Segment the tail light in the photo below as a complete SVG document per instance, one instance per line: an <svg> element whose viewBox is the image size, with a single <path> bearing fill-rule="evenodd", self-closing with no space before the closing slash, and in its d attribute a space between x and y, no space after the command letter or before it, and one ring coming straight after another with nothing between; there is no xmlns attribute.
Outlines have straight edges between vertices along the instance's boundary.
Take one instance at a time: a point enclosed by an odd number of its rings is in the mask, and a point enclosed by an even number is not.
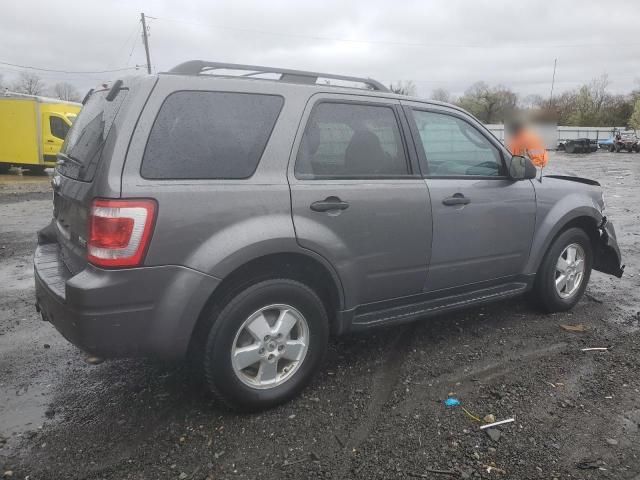
<svg viewBox="0 0 640 480"><path fill-rule="evenodd" d="M155 219L157 205L155 201L150 199L95 199L92 204L89 220L89 239L87 243L88 261L97 266L104 267L133 267L141 265L150 241Z"/></svg>

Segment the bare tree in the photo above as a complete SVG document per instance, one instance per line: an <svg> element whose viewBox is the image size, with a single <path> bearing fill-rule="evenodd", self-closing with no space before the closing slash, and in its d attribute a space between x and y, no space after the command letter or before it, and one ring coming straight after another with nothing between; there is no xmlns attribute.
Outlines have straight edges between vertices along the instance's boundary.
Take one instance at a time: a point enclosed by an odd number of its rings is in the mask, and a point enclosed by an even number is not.
<svg viewBox="0 0 640 480"><path fill-rule="evenodd" d="M433 90L430 98L433 100L449 103L451 103L451 96L448 90L447 90L443 88L437 88Z"/></svg>
<svg viewBox="0 0 640 480"><path fill-rule="evenodd" d="M591 125L596 126L601 124L603 109L606 104L610 103L612 98L607 92L607 88L609 84L608 76L605 74L600 77L594 79L588 84L583 85L578 91L575 97L575 107L573 113L569 118L569 122L574 125Z"/></svg>
<svg viewBox="0 0 640 480"><path fill-rule="evenodd" d="M406 81L399 81L395 86L392 82L388 88L394 93L402 95L412 96L416 96L416 88L414 83L410 80Z"/></svg>
<svg viewBox="0 0 640 480"><path fill-rule="evenodd" d="M22 72L13 87L16 92L31 95L38 95L42 93L44 89L44 84L40 78L40 77L35 74L28 72Z"/></svg>
<svg viewBox="0 0 640 480"><path fill-rule="evenodd" d="M500 85L491 87L485 82L477 82L467 89L464 94L457 102L460 106L473 114L481 121L485 123L494 123L504 121L505 118L511 115L516 108L518 98L516 94L506 87Z"/></svg>
<svg viewBox="0 0 640 480"><path fill-rule="evenodd" d="M544 100L542 96L538 94L530 94L521 98L518 103L518 107L522 109L529 109L540 108L545 104Z"/></svg>
<svg viewBox="0 0 640 480"><path fill-rule="evenodd" d="M71 84L67 82L60 82L53 85L52 92L55 97L61 100L70 101L80 101L80 96L76 88Z"/></svg>

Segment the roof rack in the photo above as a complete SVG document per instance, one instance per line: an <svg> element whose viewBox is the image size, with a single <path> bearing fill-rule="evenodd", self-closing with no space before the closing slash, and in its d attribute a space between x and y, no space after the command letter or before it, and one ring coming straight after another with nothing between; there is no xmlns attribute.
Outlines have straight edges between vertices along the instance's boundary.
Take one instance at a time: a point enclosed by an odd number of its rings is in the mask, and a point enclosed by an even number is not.
<svg viewBox="0 0 640 480"><path fill-rule="evenodd" d="M199 60L192 60L180 64L171 69L168 73L175 74L194 75L198 75L216 70L244 70L250 72L241 76L247 77L264 74L280 74L279 81L308 84L312 85L316 84L318 78L331 79L361 83L373 90L385 92L389 91L384 85L374 79L312 72L261 66L216 62L211 62Z"/></svg>

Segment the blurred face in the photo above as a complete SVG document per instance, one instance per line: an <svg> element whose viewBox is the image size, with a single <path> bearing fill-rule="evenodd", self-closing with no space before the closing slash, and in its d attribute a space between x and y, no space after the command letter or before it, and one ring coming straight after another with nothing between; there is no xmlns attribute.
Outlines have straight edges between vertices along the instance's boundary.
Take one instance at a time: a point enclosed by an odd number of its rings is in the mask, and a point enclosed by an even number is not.
<svg viewBox="0 0 640 480"><path fill-rule="evenodd" d="M513 136L519 133L522 129L522 125L520 124L510 124L507 129L509 134L512 136Z"/></svg>

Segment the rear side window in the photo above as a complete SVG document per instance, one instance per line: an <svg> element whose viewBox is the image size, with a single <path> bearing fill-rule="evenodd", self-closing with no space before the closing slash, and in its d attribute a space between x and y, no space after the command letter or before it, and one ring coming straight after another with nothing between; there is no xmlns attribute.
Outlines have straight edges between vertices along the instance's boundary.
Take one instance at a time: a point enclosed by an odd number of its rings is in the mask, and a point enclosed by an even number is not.
<svg viewBox="0 0 640 480"><path fill-rule="evenodd" d="M343 178L387 178L407 175L409 170L397 120L393 108L385 106L324 102L315 106L310 116L302 139L295 166L296 177L302 179Z"/></svg>
<svg viewBox="0 0 640 480"><path fill-rule="evenodd" d="M92 181L96 170L102 156L102 151L109 133L116 117L127 95L127 90L121 90L113 101L106 101L107 90L100 90L92 93L68 132L61 150L62 156L67 158L63 165L59 166L59 170L63 175L83 181Z"/></svg>
<svg viewBox="0 0 640 480"><path fill-rule="evenodd" d="M142 161L141 174L146 179L240 179L250 177L256 169L283 104L282 97L270 95L218 92L183 91L171 94L162 105L151 131Z"/></svg>

